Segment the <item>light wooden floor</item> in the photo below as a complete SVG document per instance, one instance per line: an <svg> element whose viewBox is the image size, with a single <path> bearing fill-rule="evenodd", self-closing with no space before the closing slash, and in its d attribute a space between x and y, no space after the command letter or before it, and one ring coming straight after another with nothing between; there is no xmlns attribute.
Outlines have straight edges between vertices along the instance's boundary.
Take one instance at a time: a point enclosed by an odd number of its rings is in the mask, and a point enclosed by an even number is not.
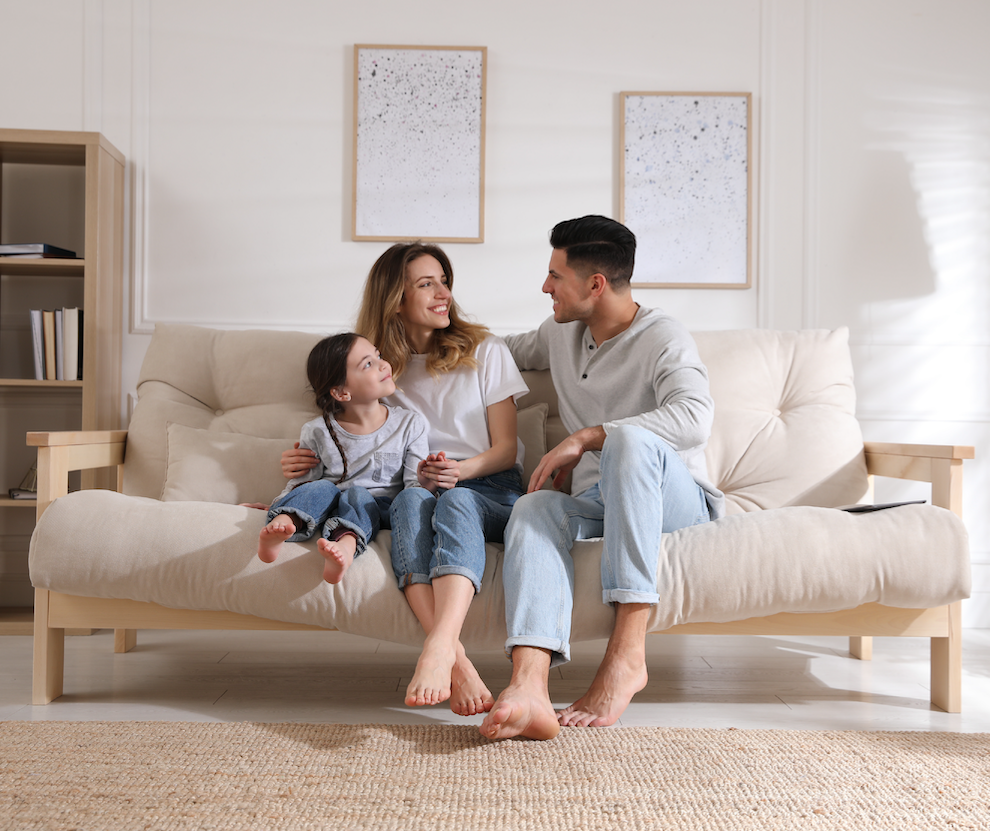
<svg viewBox="0 0 990 831"><path fill-rule="evenodd" d="M443 706L419 709L405 707L401 697L415 664L416 650L339 633L305 632L140 632L136 650L115 656L111 631L100 631L93 635L66 638L66 695L44 707L30 706L32 643L30 636L0 636L0 720L140 720L478 724L481 718L462 719ZM876 639L872 663L849 658L845 638L782 639L769 637L661 636L649 638L650 683L626 710L621 725L771 729L990 732L990 630L964 630L963 713L952 715L931 709L928 699L928 640L918 639ZM551 691L556 706L568 704L584 692L601 658L604 642L577 644L573 661L553 672ZM472 656L492 690L497 693L508 680L511 666L499 652Z"/></svg>

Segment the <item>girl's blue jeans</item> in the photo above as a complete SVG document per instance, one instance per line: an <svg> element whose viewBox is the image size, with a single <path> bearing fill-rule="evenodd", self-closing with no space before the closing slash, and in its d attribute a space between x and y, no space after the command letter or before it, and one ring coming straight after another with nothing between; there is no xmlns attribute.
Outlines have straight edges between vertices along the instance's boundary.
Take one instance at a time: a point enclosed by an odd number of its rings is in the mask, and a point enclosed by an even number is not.
<svg viewBox="0 0 990 831"><path fill-rule="evenodd" d="M603 603L658 603L657 579L662 533L709 521L710 517L706 496L675 451L663 439L640 427L623 425L610 429L601 452L600 482L577 496L545 490L523 496L516 505L505 533L506 547L503 573L508 637L505 648L508 655L517 644L550 650L552 666L569 660L569 640L574 594L574 566L570 551L575 540L604 537L601 567Z"/></svg>
<svg viewBox="0 0 990 831"><path fill-rule="evenodd" d="M311 539L319 529L324 538L331 540L338 538L344 531L353 531L357 540L355 556L361 554L380 529L387 528L391 501L388 497L374 496L364 488L356 486L341 490L329 480L322 479L300 485L273 503L268 513L268 523L278 514L288 514L294 517L298 531L286 540L292 542Z"/></svg>
<svg viewBox="0 0 990 831"><path fill-rule="evenodd" d="M505 528L513 505L523 492L520 474L515 468L493 475L460 482L454 488L440 491L436 495L421 487L407 488L397 495L391 506L392 566L401 589L415 583L430 583L435 577L458 573L470 579L477 593L480 589L486 561L485 542L503 542Z"/></svg>

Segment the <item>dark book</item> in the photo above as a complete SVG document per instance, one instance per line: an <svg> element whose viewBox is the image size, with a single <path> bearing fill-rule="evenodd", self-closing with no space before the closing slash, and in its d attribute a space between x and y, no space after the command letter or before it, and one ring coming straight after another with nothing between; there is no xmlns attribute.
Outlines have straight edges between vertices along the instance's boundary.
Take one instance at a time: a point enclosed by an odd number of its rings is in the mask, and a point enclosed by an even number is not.
<svg viewBox="0 0 990 831"><path fill-rule="evenodd" d="M20 244L0 244L0 256L7 257L42 258L67 258L72 259L76 258L75 252L45 243L24 243Z"/></svg>
<svg viewBox="0 0 990 831"><path fill-rule="evenodd" d="M11 499L37 499L37 462L36 460L25 476L18 488L11 488L8 493Z"/></svg>
<svg viewBox="0 0 990 831"><path fill-rule="evenodd" d="M852 513L865 513L878 511L906 505L919 504L925 504L926 500L915 500L909 501L888 503L860 504L843 506L838 509Z"/></svg>

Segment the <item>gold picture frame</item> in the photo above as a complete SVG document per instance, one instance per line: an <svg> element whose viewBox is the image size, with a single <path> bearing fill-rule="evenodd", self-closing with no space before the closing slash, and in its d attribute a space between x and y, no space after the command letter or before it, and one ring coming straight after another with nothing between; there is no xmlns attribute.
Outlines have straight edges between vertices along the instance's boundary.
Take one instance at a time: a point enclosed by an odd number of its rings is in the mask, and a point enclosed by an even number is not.
<svg viewBox="0 0 990 831"><path fill-rule="evenodd" d="M354 46L354 110L352 240L413 240L479 243L484 241L485 116L487 47L408 46L359 44Z"/></svg>
<svg viewBox="0 0 990 831"><path fill-rule="evenodd" d="M620 97L620 220L638 236L634 288L713 288L746 289L752 287L752 179L751 122L752 97L750 93L674 92L621 92Z"/></svg>

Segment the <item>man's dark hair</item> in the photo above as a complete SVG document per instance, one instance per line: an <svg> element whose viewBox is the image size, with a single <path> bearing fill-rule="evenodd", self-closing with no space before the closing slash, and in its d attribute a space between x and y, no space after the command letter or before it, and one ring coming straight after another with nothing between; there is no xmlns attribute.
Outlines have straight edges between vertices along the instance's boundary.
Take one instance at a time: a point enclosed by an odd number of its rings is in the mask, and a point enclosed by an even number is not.
<svg viewBox="0 0 990 831"><path fill-rule="evenodd" d="M568 266L585 276L598 272L604 275L614 289L623 288L629 284L634 268L636 241L635 235L627 227L612 219L597 214L559 222L549 234L552 247L566 252Z"/></svg>

